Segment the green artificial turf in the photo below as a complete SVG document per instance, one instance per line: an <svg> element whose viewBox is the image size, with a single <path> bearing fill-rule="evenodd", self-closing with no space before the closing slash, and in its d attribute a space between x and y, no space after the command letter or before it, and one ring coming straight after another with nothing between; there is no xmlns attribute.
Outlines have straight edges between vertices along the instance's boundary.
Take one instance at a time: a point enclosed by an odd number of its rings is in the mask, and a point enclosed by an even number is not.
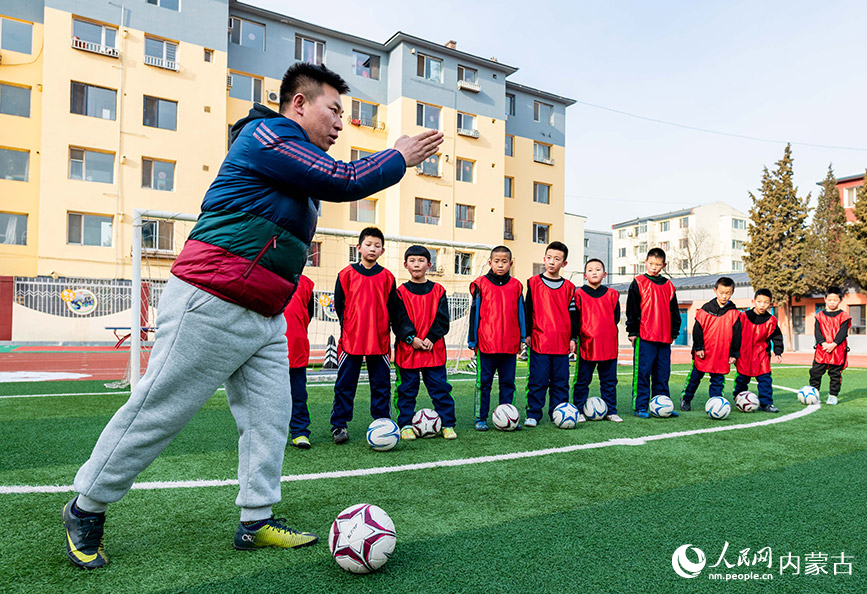
<svg viewBox="0 0 867 594"><path fill-rule="evenodd" d="M236 486L133 491L109 509L105 539L110 566L88 573L71 566L65 556L59 510L72 493L3 494L0 591L21 592L479 592L864 592L867 556L864 494L867 490L867 370L845 371L840 405L780 424L504 461L366 476L285 482L276 512L296 527L320 533L319 545L302 550L233 551L230 540L237 523ZM631 416L630 375L619 375L618 404L625 423L596 422L566 432L548 424L514 433L472 431L473 382L455 382L458 441L435 439L402 443L392 452L374 453L362 439L369 420L367 389L359 389L349 444L334 447L329 436L330 386L310 385L312 450L287 449L283 474L292 475L468 458L747 423L775 417L769 413L734 413L725 421L711 421L702 412L708 384L701 386L692 411L672 420L640 419ZM0 485L68 485L89 454L103 426L128 395L112 394L97 382L0 383L0 394L89 393L0 399L0 431L5 450L0 462ZM219 391L139 480L235 479L237 433L223 393ZM399 537L393 557L380 572L366 576L348 575L331 560L326 541L331 520L344 508L359 501L377 504L392 516ZM708 565L716 563L726 541L728 562L736 562L739 550L772 547L772 568L734 567L722 573L772 573L773 581L711 581L708 566L693 580L676 576L670 560L675 548L688 543L705 551ZM828 554L827 575L781 575L778 556L788 553L802 558L811 553ZM807 368L774 367L774 384L796 389L807 383ZM784 414L804 409L792 392L776 390L775 401ZM833 575L833 556L850 555L854 575ZM686 366L676 366L671 385L675 401L684 383ZM417 407L431 405L423 391Z"/></svg>

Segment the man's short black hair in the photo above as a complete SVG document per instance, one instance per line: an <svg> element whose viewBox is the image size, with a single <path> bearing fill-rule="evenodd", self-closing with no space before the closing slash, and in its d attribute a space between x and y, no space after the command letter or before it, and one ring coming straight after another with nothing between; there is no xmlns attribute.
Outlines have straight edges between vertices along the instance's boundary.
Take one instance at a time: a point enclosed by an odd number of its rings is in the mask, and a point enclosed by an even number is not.
<svg viewBox="0 0 867 594"><path fill-rule="evenodd" d="M426 258L429 264L431 262L431 258L430 251L426 247L419 245L412 245L405 251L404 258L405 263L410 256L418 256Z"/></svg>
<svg viewBox="0 0 867 594"><path fill-rule="evenodd" d="M771 300L773 300L772 293L769 289L763 288L759 288L755 293L754 299L760 296L764 296Z"/></svg>
<svg viewBox="0 0 867 594"><path fill-rule="evenodd" d="M508 255L510 260L512 259L512 253L510 249L504 245L500 245L492 249L490 256L491 260L495 254L500 253L504 253Z"/></svg>
<svg viewBox="0 0 867 594"><path fill-rule="evenodd" d="M826 296L833 294L835 294L841 298L841 300L843 296L843 292L841 288L836 286L831 286L827 288L826 292Z"/></svg>
<svg viewBox="0 0 867 594"><path fill-rule="evenodd" d="M284 104L290 102L295 95L300 92L309 100L313 101L322 93L322 83L330 85L338 91L340 95L348 94L350 90L348 85L340 75L322 65L316 65L304 62L297 62L288 68L283 77L280 88L280 109L282 110Z"/></svg>
<svg viewBox="0 0 867 594"><path fill-rule="evenodd" d="M605 265L603 261L597 258L590 258L592 259L588 259L585 263L585 272L588 264L595 262L597 262L602 265L603 271L604 273L605 271Z"/></svg>
<svg viewBox="0 0 867 594"><path fill-rule="evenodd" d="M358 245L361 245L365 238L370 237L378 238L384 245L385 241L384 235L380 229L376 227L370 226L372 227L367 227L362 230L359 236Z"/></svg>
<svg viewBox="0 0 867 594"><path fill-rule="evenodd" d="M646 259L649 259L653 257L661 259L663 263L666 263L666 255L664 250L660 248L656 247L648 251Z"/></svg>
<svg viewBox="0 0 867 594"><path fill-rule="evenodd" d="M563 254L564 261L568 259L568 247L563 243L558 241L554 241L549 244L546 249L546 254L548 250L552 250L561 251Z"/></svg>
<svg viewBox="0 0 867 594"><path fill-rule="evenodd" d="M719 279L715 282L714 289L720 288L718 287L734 288L735 284L733 279L729 277L719 277Z"/></svg>

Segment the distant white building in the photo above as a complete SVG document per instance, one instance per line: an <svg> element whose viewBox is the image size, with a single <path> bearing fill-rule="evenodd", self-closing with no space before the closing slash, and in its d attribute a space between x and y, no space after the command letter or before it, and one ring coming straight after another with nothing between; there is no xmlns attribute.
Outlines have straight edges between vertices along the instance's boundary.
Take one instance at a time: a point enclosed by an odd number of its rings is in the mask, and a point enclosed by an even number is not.
<svg viewBox="0 0 867 594"><path fill-rule="evenodd" d="M667 273L674 277L683 277L744 272L744 247L748 239L748 215L722 202L717 202L687 209L632 219L613 225L612 283L626 282L636 275L644 272L644 260L649 249L656 247L662 248L667 254Z"/></svg>

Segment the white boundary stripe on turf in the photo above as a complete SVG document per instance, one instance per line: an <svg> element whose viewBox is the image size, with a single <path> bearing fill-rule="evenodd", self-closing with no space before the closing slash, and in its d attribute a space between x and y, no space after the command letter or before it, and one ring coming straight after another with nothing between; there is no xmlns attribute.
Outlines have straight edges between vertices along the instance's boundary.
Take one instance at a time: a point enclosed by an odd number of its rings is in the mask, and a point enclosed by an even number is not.
<svg viewBox="0 0 867 594"><path fill-rule="evenodd" d="M311 480L345 478L439 468L452 467L528 458L615 446L641 446L649 442L708 433L712 433L779 424L811 414L820 408L819 404L807 406L800 411L761 421L746 424L730 425L630 438L614 438L607 441L528 451L479 457L392 466L281 476L281 482L295 482ZM226 486L239 485L238 479L220 480L160 481L134 483L132 489L139 490L153 490ZM18 486L0 486L0 494L60 493L74 491L71 485L57 485L35 486L22 485Z"/></svg>

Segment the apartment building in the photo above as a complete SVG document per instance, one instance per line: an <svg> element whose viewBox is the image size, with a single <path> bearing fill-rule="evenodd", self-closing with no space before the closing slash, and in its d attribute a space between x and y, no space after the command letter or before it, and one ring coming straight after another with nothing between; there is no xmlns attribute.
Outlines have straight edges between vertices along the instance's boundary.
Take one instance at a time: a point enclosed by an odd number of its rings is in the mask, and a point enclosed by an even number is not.
<svg viewBox="0 0 867 594"><path fill-rule="evenodd" d="M857 199L857 195L864 183L865 174L859 174L837 179L837 187L840 194L841 203L844 208L847 222L853 222L856 220L854 212L855 203ZM822 182L817 182L817 185L822 185Z"/></svg>

